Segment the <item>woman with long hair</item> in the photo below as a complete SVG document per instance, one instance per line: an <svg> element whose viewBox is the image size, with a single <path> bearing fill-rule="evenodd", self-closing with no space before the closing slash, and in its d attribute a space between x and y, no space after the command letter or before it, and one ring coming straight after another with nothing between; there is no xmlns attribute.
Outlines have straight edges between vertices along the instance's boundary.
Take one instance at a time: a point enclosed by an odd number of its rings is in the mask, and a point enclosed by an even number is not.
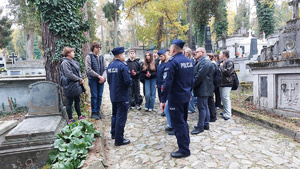
<svg viewBox="0 0 300 169"><path fill-rule="evenodd" d="M221 114L225 120L227 120L231 118L231 106L230 93L233 83L235 70L234 72L234 64L230 58L229 60L229 52L226 50L224 50L220 52L220 60L222 60L220 65L220 69L222 73L222 78L220 86L220 90L221 100L223 104L223 110Z"/></svg>
<svg viewBox="0 0 300 169"><path fill-rule="evenodd" d="M147 52L145 56L144 63L142 68L142 72L141 74L145 80L145 84L144 82L145 88L145 101L146 99L145 106L145 110L148 111L153 111L155 101L156 91L156 87L155 89L156 83L156 65L153 56L150 52Z"/></svg>

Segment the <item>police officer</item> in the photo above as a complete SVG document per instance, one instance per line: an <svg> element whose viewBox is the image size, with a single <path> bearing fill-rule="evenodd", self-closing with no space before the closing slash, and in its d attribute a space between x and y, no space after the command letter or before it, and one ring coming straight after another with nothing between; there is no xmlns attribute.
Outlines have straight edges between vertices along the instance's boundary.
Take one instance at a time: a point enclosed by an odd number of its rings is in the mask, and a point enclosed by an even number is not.
<svg viewBox="0 0 300 169"><path fill-rule="evenodd" d="M177 39L172 42L172 44L170 48L170 52L172 57L167 64L164 73L165 81L163 85L163 88L160 107L162 111L165 106L166 99L168 100L169 108L171 119L172 126L176 136L179 150L171 153L171 157L177 158L186 157L190 155L189 145L190 141L189 134L189 130L187 122L188 110L188 105L190 98L191 94L191 90L194 82L194 73L193 64L191 60L186 57L182 54L182 49L185 43L185 42L179 39Z"/></svg>
<svg viewBox="0 0 300 169"><path fill-rule="evenodd" d="M130 76L130 72L128 66L124 62L125 60L124 47L117 47L112 50L115 60L108 66L107 71L107 79L109 86L111 102L112 102L112 114L111 129L111 133L112 139L115 139L115 146L125 145L130 143L130 139L124 139L124 129L127 118L127 114L129 106L129 88L132 84L132 80Z"/></svg>

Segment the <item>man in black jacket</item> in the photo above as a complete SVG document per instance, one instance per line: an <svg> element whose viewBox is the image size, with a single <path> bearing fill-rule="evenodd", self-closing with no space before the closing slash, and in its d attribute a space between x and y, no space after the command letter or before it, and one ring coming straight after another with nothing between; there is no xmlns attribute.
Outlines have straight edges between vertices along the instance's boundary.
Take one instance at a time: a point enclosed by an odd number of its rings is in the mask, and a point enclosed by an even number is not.
<svg viewBox="0 0 300 169"><path fill-rule="evenodd" d="M205 130L209 130L209 126L210 114L208 106L208 98L209 96L213 96L214 85L213 84L213 66L211 62L206 54L206 50L204 48L200 47L201 48L197 48L196 53L197 51L195 58L197 62L194 68L194 75L195 79L194 88L194 96L198 98L197 102L197 106L199 111L199 120L197 126L195 126L195 129L190 133L193 134L198 134L204 131Z"/></svg>
<svg viewBox="0 0 300 169"><path fill-rule="evenodd" d="M130 49L129 51L130 57L126 62L129 68L131 75L132 81L132 85L129 90L129 96L130 106L137 107L135 108L139 110L141 109L140 105L141 103L139 99L140 93L140 69L141 69L139 61L135 58L136 54L136 52L134 49Z"/></svg>

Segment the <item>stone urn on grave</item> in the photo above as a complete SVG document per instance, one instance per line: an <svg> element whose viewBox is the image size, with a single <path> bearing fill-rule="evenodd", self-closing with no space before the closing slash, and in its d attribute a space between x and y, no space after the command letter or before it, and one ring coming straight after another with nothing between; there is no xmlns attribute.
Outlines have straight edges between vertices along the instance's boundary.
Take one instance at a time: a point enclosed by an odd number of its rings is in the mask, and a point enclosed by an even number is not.
<svg viewBox="0 0 300 169"><path fill-rule="evenodd" d="M45 165L48 158L49 151L53 149L53 144L56 136L66 124L66 119L64 118L64 114L62 110L58 84L46 81L43 81L34 83L29 86L30 92L29 111L24 120L20 123L5 136L5 140L0 145L0 169L23 168L40 168Z"/></svg>
<svg viewBox="0 0 300 169"><path fill-rule="evenodd" d="M300 0L295 0L290 2L290 4L294 5L294 9L297 13L293 14L294 18L288 21L284 30L280 36L278 41L272 46L263 49L262 53L260 56L260 62L256 63L248 63L254 77L253 86L253 102L257 108L264 110L270 113L285 117L291 117L300 118L300 19L298 15L298 4Z"/></svg>

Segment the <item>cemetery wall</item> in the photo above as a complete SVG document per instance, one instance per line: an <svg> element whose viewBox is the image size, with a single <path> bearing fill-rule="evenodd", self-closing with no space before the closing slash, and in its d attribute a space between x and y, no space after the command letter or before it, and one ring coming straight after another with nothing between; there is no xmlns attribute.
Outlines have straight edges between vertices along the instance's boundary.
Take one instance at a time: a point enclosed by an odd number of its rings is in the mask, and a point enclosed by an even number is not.
<svg viewBox="0 0 300 169"><path fill-rule="evenodd" d="M41 81L45 81L45 75L36 75L32 76L10 76L0 77L0 111L2 111L2 105L4 102L5 110L10 110L9 107L8 98L16 99L16 103L18 107L21 106L25 106L29 107L29 85L36 82Z"/></svg>

